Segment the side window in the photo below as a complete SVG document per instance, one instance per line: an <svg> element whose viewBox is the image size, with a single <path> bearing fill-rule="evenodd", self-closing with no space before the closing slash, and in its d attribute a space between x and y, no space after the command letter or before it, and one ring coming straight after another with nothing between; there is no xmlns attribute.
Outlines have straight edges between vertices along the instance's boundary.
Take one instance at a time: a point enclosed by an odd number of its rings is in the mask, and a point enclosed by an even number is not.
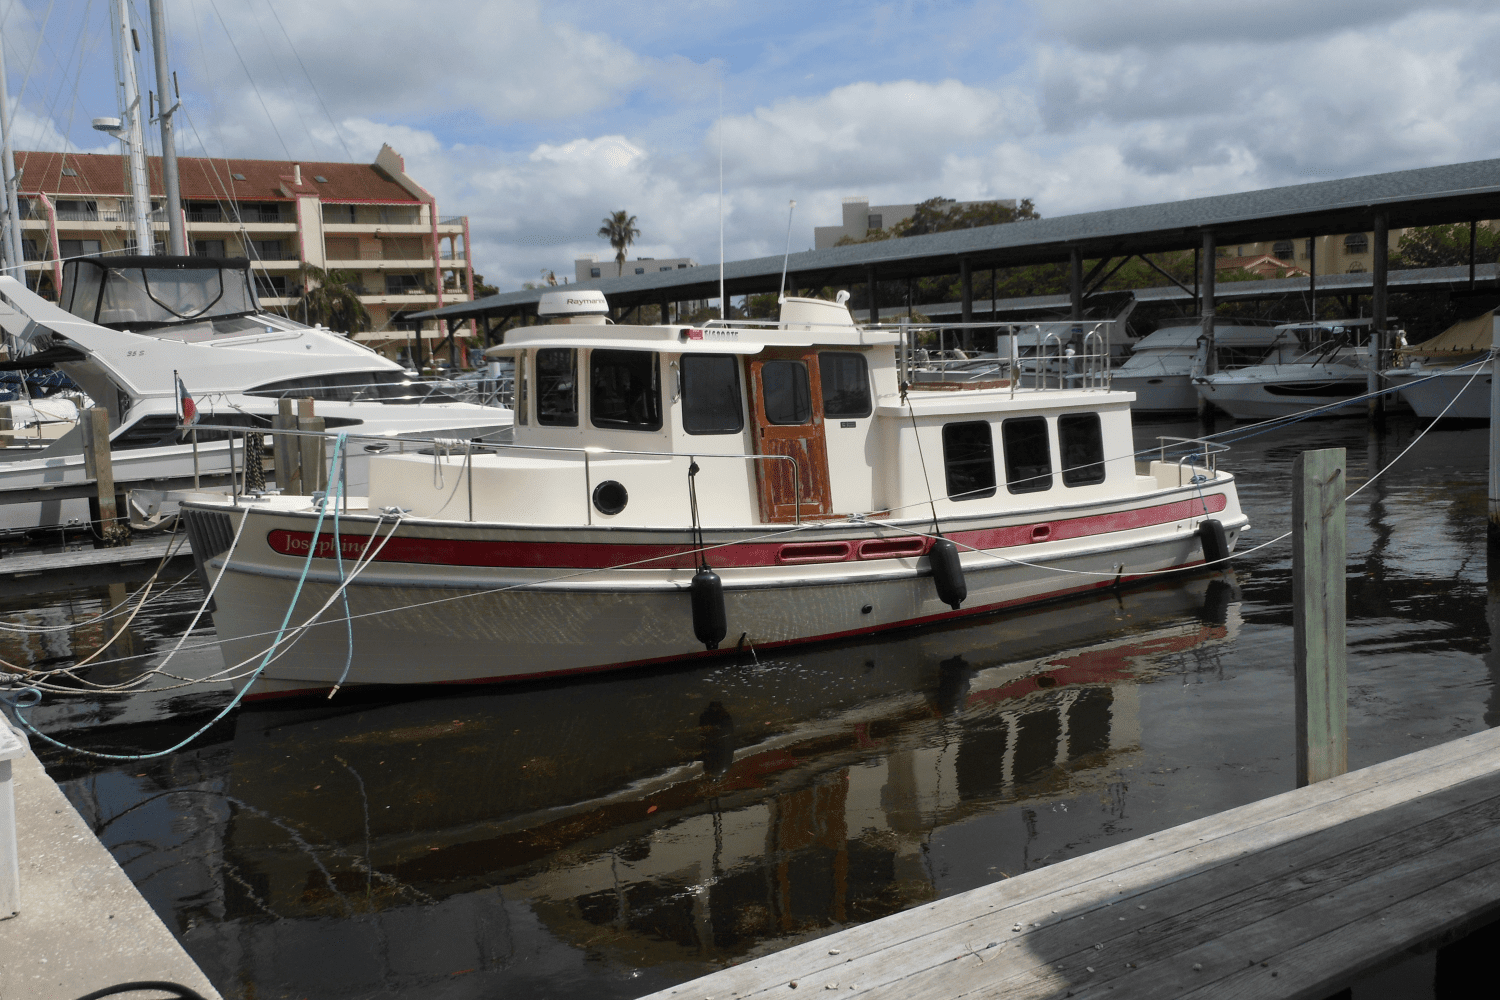
<svg viewBox="0 0 1500 1000"><path fill-rule="evenodd" d="M690 434L724 434L739 433L745 425L738 376L738 359L729 355L684 355L681 359L683 414L683 429Z"/></svg>
<svg viewBox="0 0 1500 1000"><path fill-rule="evenodd" d="M578 426L576 351L570 348L546 348L536 351L536 404L538 425L546 426Z"/></svg>
<svg viewBox="0 0 1500 1000"><path fill-rule="evenodd" d="M865 356L858 353L836 352L819 353L819 369L825 418L831 419L868 417L872 411L868 372Z"/></svg>
<svg viewBox="0 0 1500 1000"><path fill-rule="evenodd" d="M967 500L994 496L996 492L996 480L991 426L986 420L944 424L942 435L948 498L955 501Z"/></svg>
<svg viewBox="0 0 1500 1000"><path fill-rule="evenodd" d="M764 392L764 408L767 421L775 425L797 425L809 423L811 419L811 406L810 383L806 365L799 361L766 361L761 367L761 382Z"/></svg>
<svg viewBox="0 0 1500 1000"><path fill-rule="evenodd" d="M595 427L650 431L662 428L661 395L657 352L649 351L594 349L590 356L590 391L591 421Z"/></svg>
<svg viewBox="0 0 1500 1000"><path fill-rule="evenodd" d="M1102 483L1106 479L1100 416L1096 413L1074 413L1061 416L1058 423L1062 464L1061 474L1064 485L1071 487Z"/></svg>
<svg viewBox="0 0 1500 1000"><path fill-rule="evenodd" d="M1008 490L1013 494L1047 490L1052 487L1052 471L1046 419L1038 416L1004 420L1002 430Z"/></svg>

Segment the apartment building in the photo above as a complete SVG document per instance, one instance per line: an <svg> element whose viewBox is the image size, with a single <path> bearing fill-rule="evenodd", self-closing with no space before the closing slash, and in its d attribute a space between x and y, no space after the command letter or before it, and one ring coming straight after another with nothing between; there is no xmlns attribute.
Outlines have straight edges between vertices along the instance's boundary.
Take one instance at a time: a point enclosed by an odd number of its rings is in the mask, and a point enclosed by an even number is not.
<svg viewBox="0 0 1500 1000"><path fill-rule="evenodd" d="M636 275L696 267L698 262L690 258L657 259L653 258L637 258L633 261L627 260L622 267L612 256L602 260L599 254L589 254L575 259L575 280L579 282L625 275Z"/></svg>
<svg viewBox="0 0 1500 1000"><path fill-rule="evenodd" d="M354 273L374 329L358 335L359 341L400 346L410 342L418 325L405 315L472 299L473 273L468 254L469 233L467 217L441 217L434 197L406 173L403 157L386 144L371 164L179 157L179 176L189 253L197 256L250 258L263 305L294 316L302 291L301 264ZM20 182L23 247L27 285L54 299L61 282L61 261L83 255L132 253L136 251L125 156L22 151L15 153ZM148 160L158 254L164 253L167 235L160 158ZM430 320L420 334L425 340L448 336Z"/></svg>
<svg viewBox="0 0 1500 1000"><path fill-rule="evenodd" d="M832 248L841 238L863 239L872 231L888 228L913 216L917 208L916 204L883 205L871 206L867 197L854 196L844 198L842 202L842 220L839 225L814 227L815 249ZM1013 199L990 199L1009 208L1014 209L1018 203ZM956 203L961 207L988 203L975 201Z"/></svg>

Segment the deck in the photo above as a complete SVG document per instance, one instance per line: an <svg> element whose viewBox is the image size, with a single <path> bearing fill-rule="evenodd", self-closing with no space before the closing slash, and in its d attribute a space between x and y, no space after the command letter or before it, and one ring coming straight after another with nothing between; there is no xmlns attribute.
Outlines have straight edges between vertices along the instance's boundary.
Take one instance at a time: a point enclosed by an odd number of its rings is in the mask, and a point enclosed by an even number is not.
<svg viewBox="0 0 1500 1000"><path fill-rule="evenodd" d="M0 597L30 594L58 588L68 589L114 583L125 583L145 580L153 573L173 541L172 536L137 536L131 545L99 549L88 548L59 552L24 552L0 558ZM175 538L174 552L166 569L179 577L193 567L192 554L185 537Z"/></svg>
<svg viewBox="0 0 1500 1000"><path fill-rule="evenodd" d="M984 997L1026 998L1325 997L1419 945L1438 942L1500 912L1500 730L1490 730L822 937L652 995L654 999L799 997L806 993L912 999Z"/></svg>

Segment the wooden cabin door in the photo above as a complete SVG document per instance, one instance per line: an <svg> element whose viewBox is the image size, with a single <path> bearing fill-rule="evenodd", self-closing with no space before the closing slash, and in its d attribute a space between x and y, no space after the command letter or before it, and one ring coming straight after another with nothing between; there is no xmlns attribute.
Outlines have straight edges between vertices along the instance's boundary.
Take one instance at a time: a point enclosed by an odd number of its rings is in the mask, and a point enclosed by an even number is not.
<svg viewBox="0 0 1500 1000"><path fill-rule="evenodd" d="M800 515L804 517L830 514L831 501L821 388L816 351L800 348L768 349L749 362L757 454L786 456L796 462L796 489L800 491ZM799 512L791 461L756 461L761 514L764 522L794 521Z"/></svg>

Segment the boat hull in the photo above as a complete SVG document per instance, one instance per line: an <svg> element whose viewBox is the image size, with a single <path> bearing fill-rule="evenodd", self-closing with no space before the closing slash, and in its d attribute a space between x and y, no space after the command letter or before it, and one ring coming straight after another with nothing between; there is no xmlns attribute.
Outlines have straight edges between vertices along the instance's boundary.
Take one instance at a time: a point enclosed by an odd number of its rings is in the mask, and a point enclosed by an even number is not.
<svg viewBox="0 0 1500 1000"><path fill-rule="evenodd" d="M339 600L263 671L250 696L329 689L352 661L348 683L381 684L485 682L554 676L714 656L694 636L689 587L695 564L682 532L637 532L629 542L607 529L539 530L413 523L401 526L390 550L399 561L375 561L348 588L349 624ZM1208 515L1223 522L1232 545L1245 524L1227 475L1208 488L1165 491L1147 501L1099 503L1045 518L1052 540L1019 544L985 544L1039 536L1039 523L1023 516L943 524L943 533L959 544L968 597L956 611L940 601L925 555L859 559L872 545L925 549L932 523L816 526L764 540L778 526L708 533L709 560L725 583L726 649L746 650L850 637L1016 607L1117 585L1147 574L1193 567L1205 561L1196 526ZM307 620L336 593L338 578L331 541L308 561L310 515L260 509L247 525L216 591L215 621L229 663L255 668L283 620L305 563L309 571L289 620L294 626ZM373 518L343 521L346 567L365 549ZM847 554L847 559L789 565L785 552ZM224 505L186 504L195 547L201 538L200 515ZM664 568L640 568L638 559L666 551ZM226 561L221 554L205 562L211 580ZM607 568L632 561L637 569Z"/></svg>
<svg viewBox="0 0 1500 1000"><path fill-rule="evenodd" d="M1487 364L1475 378L1473 368L1448 372L1429 369L1399 369L1386 373L1388 378L1399 386L1399 395L1421 419L1435 419L1442 415L1444 419L1488 422L1490 415L1491 374Z"/></svg>
<svg viewBox="0 0 1500 1000"><path fill-rule="evenodd" d="M1194 388L1189 373L1133 376L1126 375L1116 372L1111 379L1111 389L1136 393L1136 399L1131 406L1134 412L1172 412L1195 411L1198 404L1198 395Z"/></svg>
<svg viewBox="0 0 1500 1000"><path fill-rule="evenodd" d="M1275 372L1264 375L1247 374L1251 369L1195 379L1197 394L1237 420L1258 420L1292 415L1320 407L1349 403L1318 415L1322 417L1353 417L1363 414L1362 401L1352 401L1367 391L1368 378L1365 372L1341 366L1321 366L1314 372Z"/></svg>

